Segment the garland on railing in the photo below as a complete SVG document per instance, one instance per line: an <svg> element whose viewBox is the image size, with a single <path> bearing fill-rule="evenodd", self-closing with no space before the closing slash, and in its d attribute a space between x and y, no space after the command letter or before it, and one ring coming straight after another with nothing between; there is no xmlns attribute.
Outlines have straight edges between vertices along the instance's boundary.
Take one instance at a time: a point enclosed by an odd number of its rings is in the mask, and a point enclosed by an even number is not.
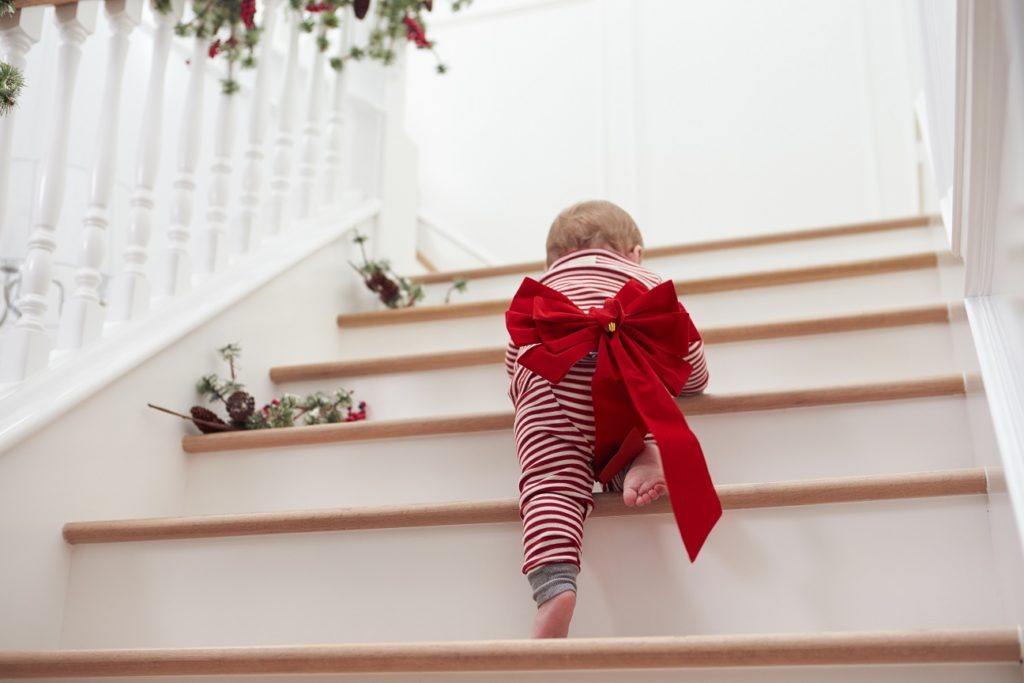
<svg viewBox="0 0 1024 683"><path fill-rule="evenodd" d="M22 89L25 84L24 76L20 70L8 63L0 62L0 117L5 116L14 107Z"/></svg>
<svg viewBox="0 0 1024 683"><path fill-rule="evenodd" d="M415 44L418 49L430 49L436 60L438 73L445 73L448 68L440 59L435 49L435 43L427 38L424 11L432 11L433 0L376 0L374 25L365 45L352 46L346 54L334 57L330 61L332 68L339 70L343 68L346 61L368 58L390 66L397 56L397 43L403 38ZM357 19L363 19L369 11L371 0L328 0L305 4L306 17L300 27L307 32L318 31L317 44L322 52L329 48L328 32L340 26L338 10L351 6ZM458 11L469 5L473 0L450 0L453 11ZM292 7L298 9L303 6L303 0L291 0Z"/></svg>
<svg viewBox="0 0 1024 683"><path fill-rule="evenodd" d="M232 94L240 89L234 73L236 62L243 68L253 68L256 64L254 51L260 39L261 29L255 22L256 0L193 0L194 17L186 22L180 22L174 27L177 35L211 39L208 55L211 59L223 54L228 63L228 75L222 82L224 94ZM440 59L435 49L435 43L427 38L423 12L432 10L433 0L377 0L375 22L365 45L352 46L346 54L332 57L329 64L336 70L342 69L347 61L368 58L390 66L397 56L397 42L404 38L420 49L429 49L437 59L436 71L444 74L448 68ZM325 0L318 2L303 0L288 0L292 9L301 13L300 30L309 33L317 31L316 44L322 53L330 47L329 32L341 28L340 10L351 7L357 19L363 19L369 11L371 0ZM154 10L165 14L171 11L171 0L152 0ZM458 11L469 5L473 0L450 0L453 11Z"/></svg>
<svg viewBox="0 0 1024 683"><path fill-rule="evenodd" d="M0 0L0 18L1 18L7 15L12 14L16 11L14 0Z"/></svg>
<svg viewBox="0 0 1024 683"><path fill-rule="evenodd" d="M222 80L223 93L229 95L238 91L240 86L235 78L235 67L237 63L243 68L252 68L256 66L254 51L260 39L261 29L255 22L256 0L194 0L193 5L194 16L187 22L179 22L175 27L175 33L180 36L193 36L199 39L209 39L208 57L214 58L221 54L228 62L228 76ZM165 13L171 9L169 0L154 0L154 10Z"/></svg>
<svg viewBox="0 0 1024 683"><path fill-rule="evenodd" d="M256 410L254 398L244 390L244 385L237 381L237 362L242 352L239 344L229 344L218 350L229 367L230 379L223 379L214 373L205 375L197 382L196 391L211 403L220 402L225 406L230 422L225 421L213 411L203 406L192 406L189 416L151 404L146 404L151 408L189 420L204 433L253 429L292 427L300 417L305 425L361 421L366 419L366 402L361 402L353 409L352 391L341 388L329 395L319 391L302 398L292 394L285 394Z"/></svg>

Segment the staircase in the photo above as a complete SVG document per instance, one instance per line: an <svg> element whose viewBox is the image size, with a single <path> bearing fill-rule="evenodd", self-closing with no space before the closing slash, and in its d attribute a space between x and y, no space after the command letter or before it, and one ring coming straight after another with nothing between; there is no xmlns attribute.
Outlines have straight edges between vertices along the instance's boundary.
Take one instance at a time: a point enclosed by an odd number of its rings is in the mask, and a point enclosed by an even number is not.
<svg viewBox="0 0 1024 683"><path fill-rule="evenodd" d="M62 535L72 551L59 649L0 652L0 678L89 678L163 676L189 681L227 675L275 682L313 673L341 681L863 681L1020 681L1020 644L990 532L989 483L999 476L974 449L967 407L970 385L953 344L962 309L944 293L943 276L957 273L940 249L942 229L915 218L652 251L648 266L673 279L706 340L711 382L708 394L679 401L703 445L726 512L696 564L688 563L666 503L628 511L615 496L601 496L587 528L579 602L570 640L559 642L524 641L533 609L520 561L512 419L501 357L503 305L535 263L473 272L468 294L451 305L365 313L343 310L333 331L329 320L315 321L325 339L294 338L292 357L325 353L269 368L269 380L297 393L342 383L371 405L367 422L242 433L182 437L182 503L175 515L68 518ZM317 278L294 273L290 296L317 292ZM451 276L423 276L427 289L444 291ZM275 295L266 319L285 314L288 298ZM139 440L135 457L145 463L151 443Z"/></svg>

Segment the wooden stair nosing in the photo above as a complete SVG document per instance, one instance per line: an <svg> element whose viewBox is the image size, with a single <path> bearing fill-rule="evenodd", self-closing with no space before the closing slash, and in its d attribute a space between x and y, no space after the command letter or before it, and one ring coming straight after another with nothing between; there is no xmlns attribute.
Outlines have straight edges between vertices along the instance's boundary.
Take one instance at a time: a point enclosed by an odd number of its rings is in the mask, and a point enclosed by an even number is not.
<svg viewBox="0 0 1024 683"><path fill-rule="evenodd" d="M213 538L241 536L501 523L519 521L518 505L515 499L472 501L275 512L79 522L67 523L62 531L68 544L83 544ZM987 477L984 468L969 469L746 484L721 485L717 488L724 510L800 506L983 494L987 493ZM595 494L594 517L663 514L672 511L666 498L641 508L627 508L620 493Z"/></svg>
<svg viewBox="0 0 1024 683"><path fill-rule="evenodd" d="M734 290L766 287L852 277L865 276L935 267L938 263L938 252L922 252L913 254L813 266L805 266L767 271L675 281L676 290L680 295L703 294ZM506 300L485 300L473 302L417 306L398 309L376 310L337 315L337 326L345 328L442 320L502 314L510 303Z"/></svg>
<svg viewBox="0 0 1024 683"><path fill-rule="evenodd" d="M727 238L694 243L651 247L644 250L646 259L739 248L759 246L822 238L839 237L917 227L926 227L933 220L932 216L922 215L899 218L795 230L766 234ZM446 283L458 278L475 279L544 271L545 265L543 260L496 266L443 272L437 272L413 276L412 280L420 284L431 284Z"/></svg>
<svg viewBox="0 0 1024 683"><path fill-rule="evenodd" d="M0 651L0 678L132 676L188 676L278 674L480 672L620 669L872 665L948 663L1015 663L1021 661L1021 648L1016 628L995 629L870 631L514 640L414 642L292 646L152 649Z"/></svg>
<svg viewBox="0 0 1024 683"><path fill-rule="evenodd" d="M232 431L208 434L192 434L182 437L182 447L186 453L195 453L317 444L367 440L430 436L511 429L513 425L513 412L499 412L468 415L396 420L327 424L287 428ZM964 394L965 388L963 375L947 375L925 379L810 389L799 389L748 394L724 395L705 394L679 399L685 414L689 416L738 412L786 409L852 403L910 399Z"/></svg>
<svg viewBox="0 0 1024 683"><path fill-rule="evenodd" d="M946 322L950 320L950 304L943 303L912 308L884 310L812 319L799 319L776 322L716 327L703 330L702 336L706 344L716 344L846 332ZM326 362L276 367L270 369L270 380L277 383L437 370L501 363L504 357L504 347L492 347L349 361Z"/></svg>

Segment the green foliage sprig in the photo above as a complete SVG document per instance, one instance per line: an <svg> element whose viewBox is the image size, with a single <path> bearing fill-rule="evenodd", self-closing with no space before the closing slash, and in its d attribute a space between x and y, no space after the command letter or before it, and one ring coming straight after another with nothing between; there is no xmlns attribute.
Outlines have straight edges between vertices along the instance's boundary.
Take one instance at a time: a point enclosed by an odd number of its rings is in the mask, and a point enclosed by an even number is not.
<svg viewBox="0 0 1024 683"><path fill-rule="evenodd" d="M12 65L4 62L0 62L0 117L5 116L16 104L17 99L25 85L25 80L21 71Z"/></svg>
<svg viewBox="0 0 1024 683"><path fill-rule="evenodd" d="M16 8L14 4L14 0L0 0L0 18L9 15L14 14Z"/></svg>
<svg viewBox="0 0 1024 683"><path fill-rule="evenodd" d="M389 308L398 308L411 307L424 297L424 291L421 285L414 283L407 278L399 276L392 271L388 260L369 260L365 248L365 243L369 237L356 232L353 241L359 245L363 261L362 266L348 262L362 277L367 288L376 293L382 302Z"/></svg>
<svg viewBox="0 0 1024 683"><path fill-rule="evenodd" d="M205 374L196 384L196 391L211 403L222 402L225 407L231 423L226 422L213 411L202 406L192 406L189 416L149 403L151 408L177 416L192 422L204 433L226 431L291 427L301 418L305 425L361 421L366 419L366 402L361 402L354 408L353 391L340 388L330 394L316 392L303 398L292 394L285 394L256 410L254 400L244 389L244 385L238 381L237 373L241 347L237 344L229 344L217 350L223 359L228 363L230 379L223 379L215 373Z"/></svg>
<svg viewBox="0 0 1024 683"><path fill-rule="evenodd" d="M248 69L256 66L255 49L259 42L262 30L255 22L256 0L193 0L193 17L188 21L179 22L175 27L176 35L210 40L208 58L222 56L228 62L228 75L222 82L222 93L230 95L241 89L235 77L236 65ZM169 11L171 6L167 0L153 0L159 3Z"/></svg>

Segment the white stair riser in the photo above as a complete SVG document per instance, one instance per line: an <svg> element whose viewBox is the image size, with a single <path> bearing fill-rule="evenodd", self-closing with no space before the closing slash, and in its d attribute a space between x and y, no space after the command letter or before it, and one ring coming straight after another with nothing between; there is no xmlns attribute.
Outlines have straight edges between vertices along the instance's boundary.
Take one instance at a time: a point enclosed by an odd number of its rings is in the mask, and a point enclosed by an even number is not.
<svg viewBox="0 0 1024 683"><path fill-rule="evenodd" d="M920 227L902 229L886 232L882 238L878 233L808 240L786 243L644 259L643 265L665 278L678 279L691 279L849 261L865 259L890 257L931 250L935 247L934 234L935 228ZM465 293L452 293L452 301L464 302L490 299L511 295L526 276L540 278L542 271L525 274L470 279ZM442 303L451 284L426 284L426 303ZM544 258L543 244L537 244L537 259Z"/></svg>
<svg viewBox="0 0 1024 683"><path fill-rule="evenodd" d="M955 358L948 324L931 324L843 333L708 345L706 353L711 379L708 391L723 394L819 387L905 380L956 373ZM395 419L509 410L508 379L502 364L494 364L443 370L287 383L282 384L278 390L301 394L343 386L355 390L357 399L368 401L371 419Z"/></svg>
<svg viewBox="0 0 1024 683"><path fill-rule="evenodd" d="M705 294L683 295L682 300L699 329L713 326L773 322L797 318L817 318L869 311L935 304L944 301L936 269L920 269L896 273ZM336 359L364 358L455 349L475 348L508 343L503 314L480 317L380 326L341 328L338 337ZM514 290L507 293L509 299Z"/></svg>
<svg viewBox="0 0 1024 683"><path fill-rule="evenodd" d="M866 683L938 683L1020 683L1020 667L1015 664L964 664L960 665L917 665L850 667L816 667L794 668L786 667L727 669L581 671L490 673L378 674L320 674L315 677L287 675L175 677L78 678L79 683L109 683L114 680L129 683L151 683L155 680L168 683L234 683L242 681L264 683L293 683L312 679L318 683L622 683L626 681L633 683ZM43 683L66 683L67 679L35 679Z"/></svg>
<svg viewBox="0 0 1024 683"><path fill-rule="evenodd" d="M511 430L485 433L187 455L186 514L197 514L432 502L515 497L519 473ZM690 423L701 441L716 483L724 484L974 467L963 400L955 397L937 398L692 417Z"/></svg>
<svg viewBox="0 0 1024 683"><path fill-rule="evenodd" d="M520 525L501 524L82 546L74 548L62 647L156 647L511 638L526 636L533 608L528 585L520 573ZM574 636L592 636L879 629L1003 627L1008 624L998 600L988 533L985 496L727 512L696 564L689 564L670 515L593 519L588 522Z"/></svg>

